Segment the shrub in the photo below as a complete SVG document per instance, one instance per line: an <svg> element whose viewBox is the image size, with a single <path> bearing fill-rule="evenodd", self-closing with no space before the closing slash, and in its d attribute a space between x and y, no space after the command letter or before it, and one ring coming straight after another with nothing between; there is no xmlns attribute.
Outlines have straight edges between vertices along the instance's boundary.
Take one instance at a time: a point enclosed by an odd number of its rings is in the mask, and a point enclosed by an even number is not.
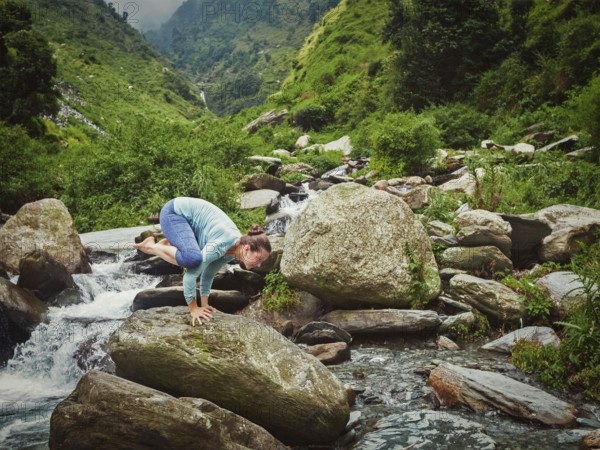
<svg viewBox="0 0 600 450"><path fill-rule="evenodd" d="M293 308L300 304L300 299L299 294L290 287L279 270L273 270L265 276L265 286L262 292L263 308L268 311L281 311Z"/></svg>
<svg viewBox="0 0 600 450"><path fill-rule="evenodd" d="M589 84L570 100L568 106L571 112L570 121L573 128L582 130L587 133L586 142L594 147L593 153L595 162L600 162L600 75L596 75Z"/></svg>
<svg viewBox="0 0 600 450"><path fill-rule="evenodd" d="M440 133L430 118L410 112L401 112L387 115L371 135L374 161L374 168L379 170L384 174L393 176L402 174L404 168L411 173L419 173L426 165L428 160L435 156L435 151L440 145Z"/></svg>
<svg viewBox="0 0 600 450"><path fill-rule="evenodd" d="M318 131L332 121L332 114L325 106L314 104L312 104L299 109L294 116L294 122L305 131L313 130Z"/></svg>
<svg viewBox="0 0 600 450"><path fill-rule="evenodd" d="M337 167L341 164L342 156L343 156L341 151L322 151L316 150L300 156L301 161L313 167L321 174Z"/></svg>
<svg viewBox="0 0 600 450"><path fill-rule="evenodd" d="M489 137L491 130L491 120L486 114L479 112L474 108L465 104L456 103L445 106L441 106L429 109L424 113L433 117L437 126L441 132L441 139L444 146L459 149L466 149L477 145L480 141Z"/></svg>
<svg viewBox="0 0 600 450"><path fill-rule="evenodd" d="M510 274L501 280L503 284L517 292L521 301L524 303L527 314L527 322L537 325L548 325L548 320L552 311L553 303L543 290L535 284L535 279L533 275L527 275L517 279Z"/></svg>

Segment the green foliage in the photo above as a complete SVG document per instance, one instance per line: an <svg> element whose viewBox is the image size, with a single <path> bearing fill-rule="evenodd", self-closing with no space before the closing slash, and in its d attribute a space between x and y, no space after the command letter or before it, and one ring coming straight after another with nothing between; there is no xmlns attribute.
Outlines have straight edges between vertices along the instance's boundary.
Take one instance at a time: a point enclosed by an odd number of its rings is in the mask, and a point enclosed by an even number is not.
<svg viewBox="0 0 600 450"><path fill-rule="evenodd" d="M31 13L28 7L23 3L11 0L1 0L0 5L0 61L0 120L13 124L20 124L28 128L30 132L41 132L43 128L37 116L41 114L55 114L58 110L55 93L52 88L52 80L56 73L56 65L52 57L52 52L45 38L40 34L32 29Z"/></svg>
<svg viewBox="0 0 600 450"><path fill-rule="evenodd" d="M314 150L304 154L299 155L299 160L315 168L319 174L322 174L341 165L343 155L341 151L326 151Z"/></svg>
<svg viewBox="0 0 600 450"><path fill-rule="evenodd" d="M405 250L408 260L408 269L411 274L411 284L410 288L411 302L411 307L414 309L422 309L427 304L429 300L427 296L430 290L427 281L427 273L428 269L423 262L414 252L414 251L407 241L405 244Z"/></svg>
<svg viewBox="0 0 600 450"><path fill-rule="evenodd" d="M473 312L475 316L475 322L471 327L464 324L457 324L450 327L447 334L452 338L464 342L475 342L487 336L491 328L487 317L478 311L474 310Z"/></svg>
<svg viewBox="0 0 600 450"><path fill-rule="evenodd" d="M503 193L506 183L506 168L500 164L500 160L493 153L482 157L475 160L477 161L469 160L467 162L471 174L475 180L475 190L471 197L471 203L477 209L485 209L491 211L496 211L503 197Z"/></svg>
<svg viewBox="0 0 600 450"><path fill-rule="evenodd" d="M584 136L586 144L594 146L593 155L594 162L600 163L600 75L596 75L586 87L572 97L568 105L571 112L570 118L571 126L582 130L588 136Z"/></svg>
<svg viewBox="0 0 600 450"><path fill-rule="evenodd" d="M504 285L510 288L519 294L520 300L524 303L527 314L527 323L537 325L547 325L553 308L553 302L543 290L535 284L536 275L528 274L520 278L516 278L511 275L504 277L501 281Z"/></svg>
<svg viewBox="0 0 600 450"><path fill-rule="evenodd" d="M480 0L456 0L447 2L435 0L403 0L390 2L390 17L383 32L385 36L398 50L395 64L397 72L393 94L397 104L404 108L411 107L420 110L429 105L462 98L466 96L475 83L479 74L491 67L503 53L503 30L500 25L500 1Z"/></svg>
<svg viewBox="0 0 600 450"><path fill-rule="evenodd" d="M235 183L245 174L246 166L240 165L239 161L245 161L249 149L243 144L238 130L225 127L217 121L206 121L198 123L195 128L184 125L169 124L156 121L139 121L130 127L125 127L113 130L110 137L82 146L72 152L66 166L66 186L63 198L73 216L79 232L118 226L131 226L143 223L148 215L157 211L168 200L176 196L200 197L214 203L228 213L238 213L237 193Z"/></svg>
<svg viewBox="0 0 600 450"><path fill-rule="evenodd" d="M430 200L428 204L418 211L418 213L425 215L429 221L438 220L448 224L452 223L457 214L456 211L460 205L460 201L456 198L461 196L461 194L452 192L447 192L436 189L430 191Z"/></svg>
<svg viewBox="0 0 600 450"><path fill-rule="evenodd" d="M294 116L294 120L295 124L301 127L305 131L314 130L318 131L332 121L332 113L324 105L311 104L297 110Z"/></svg>
<svg viewBox="0 0 600 450"><path fill-rule="evenodd" d="M281 179L287 183L293 184L304 181L308 178L306 174L299 172L295 172L287 174L286 174L281 177Z"/></svg>
<svg viewBox="0 0 600 450"><path fill-rule="evenodd" d="M466 104L458 103L441 106L431 108L425 111L425 114L430 115L434 118L436 126L440 129L440 136L442 144L446 147L457 149L468 149L479 144L483 137L489 136L491 132L491 120L487 115Z"/></svg>
<svg viewBox="0 0 600 450"><path fill-rule="evenodd" d="M572 257L572 270L578 275L578 279L582 283L586 301L581 307L570 312L567 322L557 322L562 328L561 344L558 350L524 343L513 349L513 363L528 373L539 372L541 380L556 387L581 391L589 399L600 400L600 240L590 246L582 245L582 252Z"/></svg>
<svg viewBox="0 0 600 450"><path fill-rule="evenodd" d="M430 118L410 112L387 114L378 127L372 132L371 139L373 150L373 161L375 170L381 170L382 174L401 175L404 168L411 173L417 172L425 166L428 160L435 155L435 150L440 146L439 131Z"/></svg>
<svg viewBox="0 0 600 450"><path fill-rule="evenodd" d="M59 186L60 176L55 155L57 151L56 144L33 139L19 126L10 126L0 121L0 210L6 213L14 214L23 204L43 198L56 196Z"/></svg>
<svg viewBox="0 0 600 450"><path fill-rule="evenodd" d="M262 292L263 308L267 311L282 311L292 309L300 305L300 297L298 293L290 287L279 270L274 270L265 275L265 286Z"/></svg>

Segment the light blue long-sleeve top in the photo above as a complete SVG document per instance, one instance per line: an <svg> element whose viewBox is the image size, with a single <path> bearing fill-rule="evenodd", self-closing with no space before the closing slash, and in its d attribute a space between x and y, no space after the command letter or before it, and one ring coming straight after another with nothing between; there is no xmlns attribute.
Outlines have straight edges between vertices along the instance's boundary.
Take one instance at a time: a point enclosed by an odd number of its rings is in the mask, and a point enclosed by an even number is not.
<svg viewBox="0 0 600 450"><path fill-rule="evenodd" d="M183 277L184 296L187 304L191 303L196 296L196 284L198 277L201 277L200 286L200 296L208 296L215 276L221 267L235 258L231 256L225 256L226 251L233 246L242 235L232 220L221 210L211 203L197 198L179 197L174 199L174 212L184 217L190 224L198 242L202 253L202 262L198 267L186 270Z"/></svg>

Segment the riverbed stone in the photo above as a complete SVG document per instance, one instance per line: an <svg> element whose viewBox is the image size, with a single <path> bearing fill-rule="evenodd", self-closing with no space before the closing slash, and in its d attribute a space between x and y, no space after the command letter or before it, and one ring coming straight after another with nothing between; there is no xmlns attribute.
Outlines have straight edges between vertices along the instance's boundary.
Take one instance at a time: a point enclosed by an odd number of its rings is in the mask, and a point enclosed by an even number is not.
<svg viewBox="0 0 600 450"><path fill-rule="evenodd" d="M161 276L178 274L182 274L182 268L168 262L157 256L152 256L150 257L142 257L143 259L131 262L128 269L131 273Z"/></svg>
<svg viewBox="0 0 600 450"><path fill-rule="evenodd" d="M294 342L312 345L320 344L324 343L343 342L350 344L352 340L352 336L345 330L333 324L323 321L313 321L300 328L294 337Z"/></svg>
<svg viewBox="0 0 600 450"><path fill-rule="evenodd" d="M467 420L455 414L431 410L421 410L389 415L378 421L375 426L375 431L368 432L353 446L353 450L402 449L435 449L492 450L496 449L496 443L491 437L485 434L484 426L476 422Z"/></svg>
<svg viewBox="0 0 600 450"><path fill-rule="evenodd" d="M428 384L432 386L441 402L450 408L462 405L469 407L478 412L482 412L493 408L498 409L509 415L520 419L533 421L546 425L561 425L566 426L574 422L577 410L574 406L559 399L541 390L497 373L465 368L447 363L443 363L431 371Z"/></svg>
<svg viewBox="0 0 600 450"><path fill-rule="evenodd" d="M217 449L283 449L287 448L261 427L204 399L194 398L178 398L113 375L98 371L91 371L83 376L72 393L55 408L51 417L49 449L87 449L108 448L119 449L152 448L186 449L190 448Z"/></svg>
<svg viewBox="0 0 600 450"><path fill-rule="evenodd" d="M242 193L240 200L240 208L243 210L248 210L268 207L270 204L280 196L280 192L270 189L262 189L258 190L250 191Z"/></svg>
<svg viewBox="0 0 600 450"><path fill-rule="evenodd" d="M493 229L485 226L475 225L469 225L471 226L462 227L456 235L460 247L461 246L467 247L488 246L494 246L500 249L504 255L510 258L512 243L511 239L506 233L498 233Z"/></svg>
<svg viewBox="0 0 600 450"><path fill-rule="evenodd" d="M48 306L28 291L14 284L9 280L0 277L0 367L12 357L14 348L18 343L27 341L35 327L46 319Z"/></svg>
<svg viewBox="0 0 600 450"><path fill-rule="evenodd" d="M48 302L52 300L60 293L64 290L70 288L75 289L76 285L72 276L63 264L51 258L46 251L37 250L24 257L20 262L19 271L18 286L29 290L38 298L44 302Z"/></svg>
<svg viewBox="0 0 600 450"><path fill-rule="evenodd" d="M467 271L471 273L484 273L491 274L495 272L502 272L513 269L512 261L496 246L485 245L487 246L469 247L460 246L447 248L440 256L440 264L444 266Z"/></svg>
<svg viewBox="0 0 600 450"><path fill-rule="evenodd" d="M453 341L449 338L445 336L439 336L436 340L436 345L441 349L451 350L453 351L460 350L460 347Z"/></svg>
<svg viewBox="0 0 600 450"><path fill-rule="evenodd" d="M452 278L446 291L447 295L470 305L497 323L517 324L524 315L524 304L520 300L519 295L504 285L494 280L488 280L466 274L459 274Z"/></svg>
<svg viewBox="0 0 600 450"><path fill-rule="evenodd" d="M443 191L453 191L462 192L471 195L475 192L476 186L476 180L474 176L470 173L466 173L459 177L460 178L450 180L440 185L439 188Z"/></svg>
<svg viewBox="0 0 600 450"><path fill-rule="evenodd" d="M91 273L89 259L80 239L68 210L60 200L49 198L26 204L0 228L0 267L13 273L19 273L19 264L25 255L37 250L47 251L51 258L63 264L71 274L76 273Z"/></svg>
<svg viewBox="0 0 600 450"><path fill-rule="evenodd" d="M536 281L536 285L540 287L552 300L558 309L567 311L583 304L586 300L586 296L583 290L583 285L576 274L570 271L553 272L542 277Z"/></svg>
<svg viewBox="0 0 600 450"><path fill-rule="evenodd" d="M262 426L283 442L298 444L324 444L335 440L343 431L349 416L349 409L344 388L334 375L314 357L304 352L273 329L241 316L215 313L212 320L195 327L191 326L187 307L175 308L161 308L136 312L122 323L109 339L109 352L116 365L117 375L173 395L205 398Z"/></svg>
<svg viewBox="0 0 600 450"><path fill-rule="evenodd" d="M281 179L269 174L265 173L256 173L246 177L242 182L242 184L247 191L251 191L265 189L273 190L282 193L286 187L286 183Z"/></svg>
<svg viewBox="0 0 600 450"><path fill-rule="evenodd" d="M544 238L539 253L539 257L542 262L549 261L567 263L572 255L581 251L578 241L589 244L594 241L596 232L600 229L600 210L567 204L558 204L538 211L534 214L534 218L541 220L548 224L552 233Z"/></svg>
<svg viewBox="0 0 600 450"><path fill-rule="evenodd" d="M346 183L331 187L309 203L305 210L294 219L286 233L281 268L282 273L290 285L312 293L322 299L342 308L360 304L397 308L406 307L417 301L430 301L440 293L440 280L435 260L426 231L405 202L384 192L368 188L355 183ZM411 268L411 259L408 249L424 269L416 275ZM412 288L418 283L419 289Z"/></svg>
<svg viewBox="0 0 600 450"><path fill-rule="evenodd" d="M132 311L143 310L168 306L173 307L182 306L186 306L186 304L182 286L176 286L172 287L156 288L143 290L137 293L134 299L131 307ZM249 301L249 297L240 291L234 290L223 290L211 289L209 296L209 304L222 312L231 313L238 311L248 305Z"/></svg>
<svg viewBox="0 0 600 450"><path fill-rule="evenodd" d="M335 310L330 312L323 316L322 320L333 324L352 334L385 333L415 333L435 330L441 322L440 318L435 311L427 310L414 310L382 309L380 310Z"/></svg>
<svg viewBox="0 0 600 450"><path fill-rule="evenodd" d="M387 192L396 195L403 199L413 211L420 209L429 204L431 199L432 193L433 192L439 191L439 188L429 185L418 185L420 186L415 186L408 190L398 191L392 186L384 190Z"/></svg>
<svg viewBox="0 0 600 450"><path fill-rule="evenodd" d="M341 363L350 360L351 356L350 348L346 342L334 342L332 343L326 343L313 345L306 348L305 351L314 356L321 362L326 365L332 365Z"/></svg>
<svg viewBox="0 0 600 450"><path fill-rule="evenodd" d="M266 274L273 270L280 268L281 259L283 254L284 242L284 238L281 236L268 236L271 247L271 252L268 258L262 263L260 267L253 269L256 272L262 274Z"/></svg>
<svg viewBox="0 0 600 450"><path fill-rule="evenodd" d="M455 225L460 229L471 226L479 226L487 228L497 234L505 234L510 236L512 231L511 225L498 214L485 210L478 209L474 210L470 210L459 214L454 220Z"/></svg>
<svg viewBox="0 0 600 450"><path fill-rule="evenodd" d="M553 329L548 327L529 326L511 332L500 338L486 344L481 347L482 350L487 350L505 353L510 353L517 343L522 340L539 345L551 345L558 348L560 344L560 339Z"/></svg>
<svg viewBox="0 0 600 450"><path fill-rule="evenodd" d="M439 327L438 332L442 334L447 333L454 330L458 330L458 327L465 327L469 329L475 325L476 321L475 315L471 312L466 312L458 314L449 316Z"/></svg>
<svg viewBox="0 0 600 450"><path fill-rule="evenodd" d="M443 236L454 233L454 230L452 225L443 222L438 220L432 220L434 221L428 222L427 227L428 235L431 236L443 237Z"/></svg>
<svg viewBox="0 0 600 450"><path fill-rule="evenodd" d="M596 450L600 449L600 428L591 432L584 436L581 442L581 446L580 446L582 450Z"/></svg>

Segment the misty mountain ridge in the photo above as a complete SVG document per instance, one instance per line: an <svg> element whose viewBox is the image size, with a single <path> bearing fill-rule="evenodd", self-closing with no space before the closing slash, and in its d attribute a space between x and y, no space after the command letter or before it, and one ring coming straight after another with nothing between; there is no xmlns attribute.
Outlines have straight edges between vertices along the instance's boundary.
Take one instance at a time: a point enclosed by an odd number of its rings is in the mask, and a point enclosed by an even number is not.
<svg viewBox="0 0 600 450"><path fill-rule="evenodd" d="M239 3L219 2L204 2L200 0L189 0L184 2L168 21L158 30L146 32L145 36L153 45L173 62L174 66L188 74L205 93L209 109L221 115L234 113L246 107L262 104L269 95L279 90L280 84L290 71L292 61L316 22L338 2L334 0L302 0L297 2L269 1Z"/></svg>

